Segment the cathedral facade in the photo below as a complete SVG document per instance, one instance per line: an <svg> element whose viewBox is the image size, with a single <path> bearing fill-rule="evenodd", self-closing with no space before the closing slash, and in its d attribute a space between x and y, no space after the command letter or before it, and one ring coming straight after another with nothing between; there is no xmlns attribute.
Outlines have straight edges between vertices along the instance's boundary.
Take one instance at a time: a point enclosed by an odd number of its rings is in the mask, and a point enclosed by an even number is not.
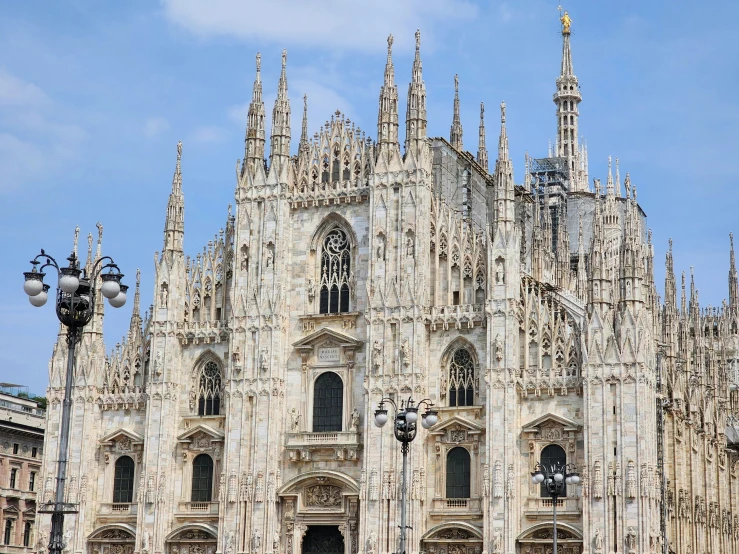
<svg viewBox="0 0 739 554"><path fill-rule="evenodd" d="M587 152L578 139L580 89L573 69L568 18L562 20L562 66L555 90L557 141L545 159L526 158L523 184L515 184L502 103L495 162L489 165L482 105L476 157L465 150L456 87L450 139L428 137L419 33L407 96L404 145L400 143L399 99L390 36L374 141L338 112L310 138L306 103L297 155L291 153L290 105L285 53L272 116L268 161L264 158L267 138L259 55L246 132L244 158L235 169L235 202L216 237L194 258L184 252L185 208L180 143L167 210L162 252L155 255L155 296L150 312L141 318L138 279L129 334L108 356L102 338L102 306L84 334L76 366L67 500L80 506L65 522L66 551L87 554L383 554L398 551L402 453L391 431L373 426L374 412L381 398L431 400L439 411L439 422L411 442L407 472L408 552L434 554L550 554L553 508L557 509L559 554L658 553L666 550L683 554L739 554L739 456L737 377L739 294L732 243L728 301L719 308L701 308L691 275L688 295L684 274L680 302L669 252L664 302L656 294L652 240L630 176L609 161L606 183L589 183ZM63 330L51 360L43 497L53 490L66 358ZM536 462L573 463L583 480L554 501L530 480ZM40 550L48 543L49 518L44 514L36 537Z"/></svg>

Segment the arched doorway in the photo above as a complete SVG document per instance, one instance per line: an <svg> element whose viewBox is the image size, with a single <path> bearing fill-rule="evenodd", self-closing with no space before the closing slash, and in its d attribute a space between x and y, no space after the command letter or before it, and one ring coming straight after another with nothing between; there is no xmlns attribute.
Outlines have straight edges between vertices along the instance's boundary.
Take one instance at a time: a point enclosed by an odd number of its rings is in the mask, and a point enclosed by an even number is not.
<svg viewBox="0 0 739 554"><path fill-rule="evenodd" d="M302 543L301 554L344 554L345 549L343 536L339 530L338 526L322 525L310 525L307 530Z"/></svg>
<svg viewBox="0 0 739 554"><path fill-rule="evenodd" d="M124 527L115 525L117 526L108 526L97 530L90 535L88 539L88 552L91 554L133 554L135 543L134 529L129 526Z"/></svg>
<svg viewBox="0 0 739 554"><path fill-rule="evenodd" d="M553 527L551 522L537 525L523 532L518 539L520 554L552 554L553 536ZM581 554L583 550L583 541L581 532L569 525L558 523L557 533L558 554Z"/></svg>
<svg viewBox="0 0 739 554"><path fill-rule="evenodd" d="M215 530L206 530L204 525L200 525L195 527L180 528L169 535L166 540L167 544L167 548L166 552L169 554L215 554L216 550L216 535Z"/></svg>

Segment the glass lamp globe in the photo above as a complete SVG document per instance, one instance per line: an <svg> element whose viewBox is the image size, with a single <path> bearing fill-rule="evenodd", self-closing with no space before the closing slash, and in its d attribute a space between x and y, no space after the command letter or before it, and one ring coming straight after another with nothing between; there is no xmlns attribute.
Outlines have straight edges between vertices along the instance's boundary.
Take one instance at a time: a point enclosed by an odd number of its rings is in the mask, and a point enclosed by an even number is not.
<svg viewBox="0 0 739 554"><path fill-rule="evenodd" d="M384 426L388 421L388 417L387 410L383 409L379 409L375 411L375 425L380 428Z"/></svg>
<svg viewBox="0 0 739 554"><path fill-rule="evenodd" d="M32 277L26 279L23 287L26 294L32 297L40 294L43 290L43 283L41 279L36 277Z"/></svg>
<svg viewBox="0 0 739 554"><path fill-rule="evenodd" d="M571 476L567 476L565 479L565 483L569 485L572 484L573 484Z"/></svg>
<svg viewBox="0 0 739 554"><path fill-rule="evenodd" d="M79 279L76 275L72 274L63 274L59 280L59 287L66 293L71 294L78 290L79 284Z"/></svg>
<svg viewBox="0 0 739 554"><path fill-rule="evenodd" d="M571 480L572 484L579 484L581 479L580 478L578 474L574 474L571 476Z"/></svg>
<svg viewBox="0 0 739 554"><path fill-rule="evenodd" d="M410 408L406 410L406 415L405 417L407 422L413 424L411 423L416 423L418 419L418 413L416 408L410 409Z"/></svg>
<svg viewBox="0 0 739 554"><path fill-rule="evenodd" d="M43 285L42 291L34 296L29 296L29 301L33 306L37 307L41 307L47 302L49 285Z"/></svg>
<svg viewBox="0 0 739 554"><path fill-rule="evenodd" d="M433 427L438 421L438 414L437 412L433 410L428 410L430 411L427 411L424 418L428 425L428 428Z"/></svg>
<svg viewBox="0 0 739 554"><path fill-rule="evenodd" d="M562 482L564 478L562 474L558 472L554 474L554 479L557 483L561 483Z"/></svg>
<svg viewBox="0 0 739 554"><path fill-rule="evenodd" d="M119 293L121 289L119 282L122 275L116 274L105 274L101 276L103 282L101 287L101 291L104 296L109 299L115 298Z"/></svg>
<svg viewBox="0 0 739 554"><path fill-rule="evenodd" d="M111 306L115 308L119 308L125 305L127 299L126 292L128 287L124 285L119 285L119 293L115 297L109 298L109 302Z"/></svg>

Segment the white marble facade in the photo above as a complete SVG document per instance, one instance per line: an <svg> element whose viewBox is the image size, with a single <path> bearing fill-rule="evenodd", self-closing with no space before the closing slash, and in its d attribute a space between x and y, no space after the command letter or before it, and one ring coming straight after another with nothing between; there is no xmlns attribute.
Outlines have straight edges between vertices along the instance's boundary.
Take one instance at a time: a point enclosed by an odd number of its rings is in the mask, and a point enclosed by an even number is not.
<svg viewBox="0 0 739 554"><path fill-rule="evenodd" d="M563 29L563 61L556 92L558 142L548 158L564 165L566 178L556 186L533 187L528 159L523 186L514 184L503 104L496 162L489 172L482 108L477 157L463 150L457 91L450 140L426 137L426 92L422 77L419 34L407 101L405 144L400 145L398 97L390 39L374 141L338 112L309 139L306 107L297 156L292 156L285 54L272 119L268 165L265 161L266 128L259 55L242 162L236 168L235 207L214 239L193 259L184 252L184 200L180 144L166 217L163 251L156 254L156 292L150 314L140 317L138 283L129 335L109 357L104 354L101 313L85 333L76 368L70 481L87 485L67 492L81 512L67 518L67 551L89 554L311 554L318 552L378 554L398 551L401 450L390 430L372 426L375 404L383 397L429 399L439 407L440 422L412 443L408 474L409 554L546 554L551 551L552 506L528 475L541 456L560 453L580 469L583 481L558 501L559 543L562 554L661 551L662 482L658 460L657 371L661 366L665 402L664 438L666 526L671 549L683 553L739 553L739 478L733 424L739 398L729 390L730 370L737 357L737 280L732 248L729 302L720 309L700 310L695 290L678 306L670 255L664 305L657 297L652 246L630 177L613 177L610 162L606 185L588 186L587 153L576 137L580 90L573 72L568 23ZM66 355L60 338L51 361L44 483L53 475Z"/></svg>

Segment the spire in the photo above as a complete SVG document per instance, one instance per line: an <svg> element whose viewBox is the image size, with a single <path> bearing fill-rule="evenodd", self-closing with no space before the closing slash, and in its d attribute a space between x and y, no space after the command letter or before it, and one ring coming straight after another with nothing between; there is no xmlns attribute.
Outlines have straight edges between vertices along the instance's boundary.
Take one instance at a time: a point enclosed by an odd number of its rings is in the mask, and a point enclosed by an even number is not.
<svg viewBox="0 0 739 554"><path fill-rule="evenodd" d="M307 154L309 149L308 136L308 120L307 116L308 112L307 101L307 94L305 94L303 98L304 102L303 111L302 125L301 136L298 150L300 154Z"/></svg>
<svg viewBox="0 0 739 554"><path fill-rule="evenodd" d="M278 91L273 110L270 151L270 158L271 166L280 167L289 159L290 153L290 140L291 136L290 123L290 102L289 104L286 70L287 51L283 49L282 56L282 65L280 77L278 83Z"/></svg>
<svg viewBox="0 0 739 554"><path fill-rule="evenodd" d="M509 145L507 136L506 121L506 106L505 102L501 102L500 106L501 114L501 128L498 147L498 159L503 160L509 160ZM483 105L481 103L481 128L483 124L482 113Z"/></svg>
<svg viewBox="0 0 739 554"><path fill-rule="evenodd" d="M165 223L164 252L171 251L182 252L182 245L184 234L184 198L182 191L181 159L182 153L182 143L180 140L177 145L177 160L172 182L172 188L168 203Z"/></svg>
<svg viewBox="0 0 739 554"><path fill-rule="evenodd" d="M563 49L560 75L556 81L557 90L554 96L553 100L557 107L557 121L558 129L555 156L567 159L567 163L571 173L572 189L578 191L587 189L587 183L580 174L581 165L579 160L580 152L578 141L578 118L579 114L578 105L582 99L577 78L574 74L570 44L570 30L571 20L566 10L560 18L562 25Z"/></svg>
<svg viewBox="0 0 739 554"><path fill-rule="evenodd" d="M137 268L136 277L136 282L132 313L130 324L130 329L133 337L133 330L141 327L140 304L140 269Z"/></svg>
<svg viewBox="0 0 739 554"><path fill-rule="evenodd" d="M578 255L577 278L577 290L579 297L583 300L587 298L587 274L585 264L585 251L583 229L582 212L579 216L578 243Z"/></svg>
<svg viewBox="0 0 739 554"><path fill-rule="evenodd" d="M673 242L670 237L668 250L666 256L665 292L665 305L667 309L674 313L677 311L676 285L674 272L673 247Z"/></svg>
<svg viewBox="0 0 739 554"><path fill-rule="evenodd" d="M453 120L450 132L450 141L451 145L461 152L463 149L463 132L460 117L459 86L458 74L455 74L454 78L455 88Z"/></svg>
<svg viewBox="0 0 739 554"><path fill-rule="evenodd" d="M415 155L419 153L421 144L426 138L427 119L426 112L426 90L422 75L422 64L420 56L420 30L417 30L415 34L416 43L415 56L412 69L412 78L408 89L406 119L406 138L405 145L406 153L412 148Z"/></svg>
<svg viewBox="0 0 739 554"><path fill-rule="evenodd" d="M252 100L249 107L245 140L245 147L244 164L242 168L242 175L247 167L252 175L253 175L258 164L264 164L265 128L265 110L262 98L261 65L261 55L257 52L256 59L256 77L254 82Z"/></svg>
<svg viewBox="0 0 739 554"><path fill-rule="evenodd" d="M686 276L683 270L681 278L681 306L680 304L681 315L685 316L687 313L686 287Z"/></svg>
<svg viewBox="0 0 739 554"><path fill-rule="evenodd" d="M384 82L381 88L379 100L378 127L378 143L381 152L390 148L397 147L398 143L398 94L397 87L394 82L394 68L392 58L392 52L393 36L389 35L387 42L387 58L384 76Z"/></svg>
<svg viewBox="0 0 739 554"><path fill-rule="evenodd" d="M497 205L497 212L496 217L498 221L514 222L515 216L515 208L513 166L509 156L508 141L506 127L505 101L500 104L501 116L501 128L498 149L498 157L496 161L494 170L495 186L494 194ZM481 138L485 161L487 162L487 151L484 147L484 129L482 121L483 107L481 103ZM528 153L525 158L528 172ZM482 155L478 152L478 159L482 159Z"/></svg>
<svg viewBox="0 0 739 554"><path fill-rule="evenodd" d="M739 280L737 276L733 237L733 233L730 233L730 259L729 282L729 306L735 310L739 309Z"/></svg>
<svg viewBox="0 0 739 554"><path fill-rule="evenodd" d="M484 103L481 102L480 107L480 115L479 134L478 145L477 162L486 170L488 170L488 154L486 146L486 137L484 119ZM503 122L505 116L503 114Z"/></svg>
<svg viewBox="0 0 739 554"><path fill-rule="evenodd" d="M612 159L610 155L608 158L608 164L607 187L607 196L614 196L614 184L612 172Z"/></svg>
<svg viewBox="0 0 739 554"><path fill-rule="evenodd" d="M621 186L620 177L619 162L619 158L616 158L615 163L616 168L615 187L615 193L616 197L621 197Z"/></svg>

